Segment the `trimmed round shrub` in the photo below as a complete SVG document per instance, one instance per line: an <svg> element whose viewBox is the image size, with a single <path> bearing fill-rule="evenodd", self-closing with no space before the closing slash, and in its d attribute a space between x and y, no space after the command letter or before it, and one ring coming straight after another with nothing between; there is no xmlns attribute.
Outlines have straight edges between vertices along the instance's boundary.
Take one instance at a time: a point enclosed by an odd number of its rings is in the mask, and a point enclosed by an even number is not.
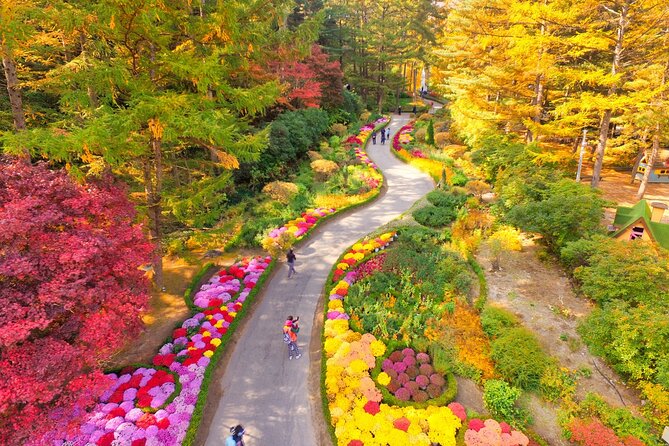
<svg viewBox="0 0 669 446"><path fill-rule="evenodd" d="M428 377L424 375L420 375L416 376L415 381L418 385L421 388L425 389L430 383L430 381Z"/></svg>
<svg viewBox="0 0 669 446"><path fill-rule="evenodd" d="M388 390L394 394L398 391L397 390L401 388L403 386L399 383L398 379L391 379L391 381L386 387Z"/></svg>
<svg viewBox="0 0 669 446"><path fill-rule="evenodd" d="M396 351L392 352L388 359L390 359L393 363L400 362L403 360L404 356L402 352L400 351Z"/></svg>
<svg viewBox="0 0 669 446"><path fill-rule="evenodd" d="M412 365L412 366L407 367L406 373L409 377L411 379L415 379L416 377L419 373L419 371L417 367Z"/></svg>
<svg viewBox="0 0 669 446"><path fill-rule="evenodd" d="M413 400L417 402L424 402L431 398L430 397L427 392L426 392L422 390L417 390L413 395Z"/></svg>
<svg viewBox="0 0 669 446"><path fill-rule="evenodd" d="M443 393L443 388L434 384L429 384L426 389L426 391L430 397L431 398L435 398L439 396Z"/></svg>
<svg viewBox="0 0 669 446"><path fill-rule="evenodd" d="M407 348L409 347L405 348L401 351L401 352L403 356L415 356L416 353L415 352L412 348Z"/></svg>
<svg viewBox="0 0 669 446"><path fill-rule="evenodd" d="M414 381L409 381L403 384L404 389L405 388L408 389L411 393L413 396L419 389L419 384Z"/></svg>
<svg viewBox="0 0 669 446"><path fill-rule="evenodd" d="M388 376L392 379L395 378L395 379L400 375L391 367L389 370L385 371Z"/></svg>
<svg viewBox="0 0 669 446"><path fill-rule="evenodd" d="M428 364L421 364L419 368L419 371L421 375L425 375L428 377L432 374L434 373L434 369L432 365Z"/></svg>
<svg viewBox="0 0 669 446"><path fill-rule="evenodd" d="M397 379L397 380L399 384L403 385L410 380L409 376L405 373L400 373Z"/></svg>
<svg viewBox="0 0 669 446"><path fill-rule="evenodd" d="M405 356L403 360L404 363L408 366L412 366L416 364L416 358L413 356Z"/></svg>
<svg viewBox="0 0 669 446"><path fill-rule="evenodd" d="M427 227L440 228L450 224L456 219L457 213L456 209L442 207L428 206L415 210L412 215L414 219L420 224Z"/></svg>
<svg viewBox="0 0 669 446"><path fill-rule="evenodd" d="M486 305L481 313L481 323L483 330L489 338L495 339L507 330L518 325L519 323L518 318L512 313L504 309L488 305Z"/></svg>
<svg viewBox="0 0 669 446"><path fill-rule="evenodd" d="M545 354L534 334L524 328L511 328L491 343L491 358L495 361L497 371L514 385L525 390L537 390L542 376L547 367L557 367L554 360Z"/></svg>
<svg viewBox="0 0 669 446"><path fill-rule="evenodd" d="M403 373L406 371L407 367L407 365L403 362L395 362L393 366L394 370L399 373Z"/></svg>
<svg viewBox="0 0 669 446"><path fill-rule="evenodd" d="M467 195L463 194L455 193L436 189L428 193L426 197L429 202L435 206L440 207L459 208L465 203L467 199Z"/></svg>
<svg viewBox="0 0 669 446"><path fill-rule="evenodd" d="M430 358L428 354L423 352L421 352L416 355L416 357L417 361L422 364L425 364L430 362Z"/></svg>
<svg viewBox="0 0 669 446"><path fill-rule="evenodd" d="M438 386L444 386L445 384L445 380L443 376L439 374L435 373L431 375L430 376L430 381L433 385Z"/></svg>
<svg viewBox="0 0 669 446"><path fill-rule="evenodd" d="M403 387L398 389L395 393L395 397L400 400L403 401L407 401L410 399L411 395L409 390Z"/></svg>

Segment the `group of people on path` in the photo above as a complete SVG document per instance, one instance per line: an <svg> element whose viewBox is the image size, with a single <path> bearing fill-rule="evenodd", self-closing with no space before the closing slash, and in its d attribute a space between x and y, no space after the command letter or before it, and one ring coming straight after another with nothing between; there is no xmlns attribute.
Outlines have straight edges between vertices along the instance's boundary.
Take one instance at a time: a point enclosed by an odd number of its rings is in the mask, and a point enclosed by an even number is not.
<svg viewBox="0 0 669 446"><path fill-rule="evenodd" d="M377 133L381 134L380 135L380 142L381 144L385 144L386 140L390 140L390 129L391 128L387 127L384 129L382 129L377 132L372 133L372 142L375 146L377 139Z"/></svg>

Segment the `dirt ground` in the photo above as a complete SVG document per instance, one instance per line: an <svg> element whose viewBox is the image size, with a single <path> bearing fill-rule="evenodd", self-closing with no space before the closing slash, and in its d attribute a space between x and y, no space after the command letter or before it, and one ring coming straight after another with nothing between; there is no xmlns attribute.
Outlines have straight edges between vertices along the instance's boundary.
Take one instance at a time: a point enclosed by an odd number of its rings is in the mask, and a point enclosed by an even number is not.
<svg viewBox="0 0 669 446"><path fill-rule="evenodd" d="M592 303L575 295L567 277L557 264L541 262L536 254L539 249L532 238L524 238L522 251L509 253L501 262L501 271L491 272L489 250L484 244L476 258L486 270L489 292L488 303L507 309L517 315L525 326L536 334L543 348L552 356L558 359L561 365L573 371L589 369L592 375L588 378L582 377L578 379L576 394L579 399L589 392L597 393L613 406L639 406L640 400L634 391L627 388L608 366L588 352L576 330L579 321L591 311ZM555 409L533 398L529 403L536 417L534 429L552 445L569 444L559 438Z"/></svg>

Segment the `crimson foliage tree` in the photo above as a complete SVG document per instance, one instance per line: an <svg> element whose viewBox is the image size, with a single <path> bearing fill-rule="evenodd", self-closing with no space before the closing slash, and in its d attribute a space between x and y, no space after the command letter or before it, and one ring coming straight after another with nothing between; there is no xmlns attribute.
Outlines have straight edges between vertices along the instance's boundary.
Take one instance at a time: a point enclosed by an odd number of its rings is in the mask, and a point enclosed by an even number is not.
<svg viewBox="0 0 669 446"><path fill-rule="evenodd" d="M601 421L597 419L583 420L579 419L575 419L568 425L572 435L570 439L578 445L587 446L643 446L644 443L635 437L629 436L623 439L619 438L612 429L603 425Z"/></svg>
<svg viewBox="0 0 669 446"><path fill-rule="evenodd" d="M0 377L0 444L20 444L33 442L42 432L75 424L77 416L106 383L100 367L109 356L139 332L142 326L140 315L148 300L148 285L137 266L148 261L152 248L147 242L139 226L133 223L136 212L126 198L126 192L109 180L83 185L76 184L63 172L50 171L42 164L35 166L25 162L0 159Z"/></svg>

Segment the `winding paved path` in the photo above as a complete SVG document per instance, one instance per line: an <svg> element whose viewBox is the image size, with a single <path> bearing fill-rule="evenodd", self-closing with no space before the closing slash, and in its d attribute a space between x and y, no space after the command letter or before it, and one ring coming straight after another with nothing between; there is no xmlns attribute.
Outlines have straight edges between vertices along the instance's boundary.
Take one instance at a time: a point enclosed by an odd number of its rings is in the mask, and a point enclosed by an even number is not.
<svg viewBox="0 0 669 446"><path fill-rule="evenodd" d="M314 317L324 284L333 264L345 249L370 232L397 217L411 207L413 203L433 188L433 182L428 176L396 159L389 151L392 139L385 144L368 145L367 153L383 172L386 178L387 190L383 196L370 204L347 215L325 223L305 242L297 249L296 276L288 281L286 264L281 263L272 277L266 282L262 300L244 324L227 362L223 378L218 382L213 381L211 387L220 386L222 395L209 430L206 446L223 445L230 426L242 422L248 433L245 440L247 446L314 446L319 444L318 426L324 422L319 417L320 395L309 395L309 379L318 379L318 375L309 377L310 365L314 361L320 364L320 357L310 357L309 350L320 343L320 333L312 333ZM300 315L301 328L299 342L304 357L297 360L288 361L286 347L282 340L281 329L288 314ZM411 118L406 112L402 116L394 115L390 125L392 136Z"/></svg>

